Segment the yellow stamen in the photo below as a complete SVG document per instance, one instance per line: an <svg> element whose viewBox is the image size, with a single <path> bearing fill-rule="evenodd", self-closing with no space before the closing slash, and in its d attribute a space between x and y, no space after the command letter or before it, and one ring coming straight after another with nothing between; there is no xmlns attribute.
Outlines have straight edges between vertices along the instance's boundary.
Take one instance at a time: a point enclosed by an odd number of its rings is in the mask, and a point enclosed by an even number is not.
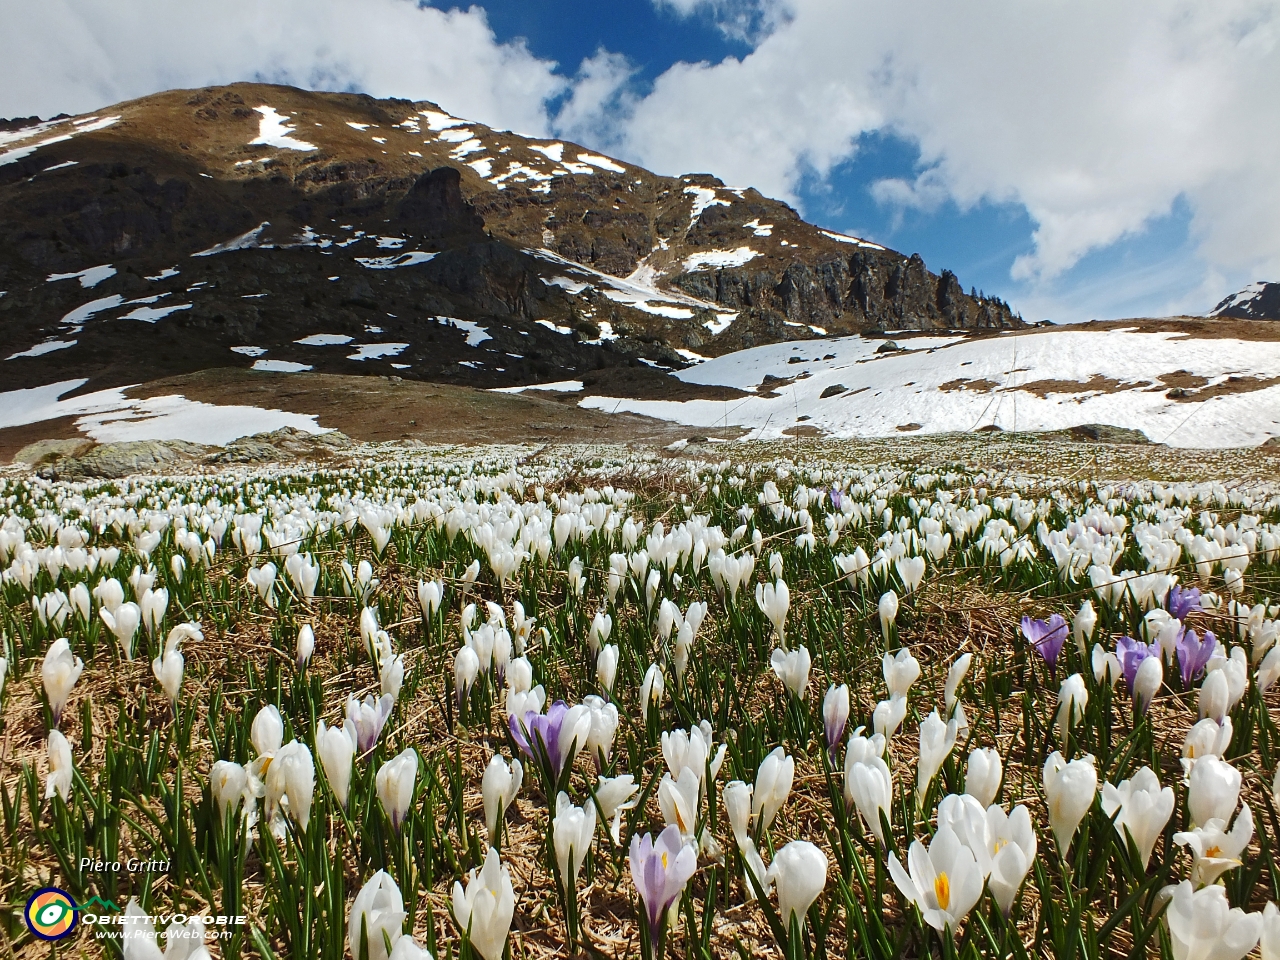
<svg viewBox="0 0 1280 960"><path fill-rule="evenodd" d="M661 855L663 869L666 870L668 866L668 854L664 851Z"/></svg>
<svg viewBox="0 0 1280 960"><path fill-rule="evenodd" d="M939 908L944 911L948 910L951 895L949 878L945 872L941 872L937 876L934 883L934 889L935 895Z"/></svg>
<svg viewBox="0 0 1280 960"><path fill-rule="evenodd" d="M997 839L994 844L993 854L998 854L1003 847L1009 842L1004 839Z"/></svg>
<svg viewBox="0 0 1280 960"><path fill-rule="evenodd" d="M1204 856L1207 858L1217 858L1220 853L1220 848L1217 846L1212 846L1206 850Z"/></svg>

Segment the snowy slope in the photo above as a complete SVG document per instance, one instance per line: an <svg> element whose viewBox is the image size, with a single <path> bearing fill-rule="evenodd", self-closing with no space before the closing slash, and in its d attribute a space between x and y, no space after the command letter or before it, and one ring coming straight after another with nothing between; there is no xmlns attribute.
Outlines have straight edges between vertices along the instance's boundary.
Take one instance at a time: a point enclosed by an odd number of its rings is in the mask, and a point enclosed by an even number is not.
<svg viewBox="0 0 1280 960"><path fill-rule="evenodd" d="M658 401L586 396L580 405L608 411L622 410L701 427L742 425L750 438L776 438L802 424L834 437L889 436L902 432L933 433L974 430L991 424L1006 430L1054 430L1094 422L1139 429L1154 441L1189 447L1251 446L1280 435L1280 383L1267 385L1280 371L1280 343L1118 330L1055 329L971 340L902 339L906 352L876 354L883 341L854 337L771 345L721 356L678 374L683 380L757 389L768 375L780 379L771 393L726 401Z"/></svg>

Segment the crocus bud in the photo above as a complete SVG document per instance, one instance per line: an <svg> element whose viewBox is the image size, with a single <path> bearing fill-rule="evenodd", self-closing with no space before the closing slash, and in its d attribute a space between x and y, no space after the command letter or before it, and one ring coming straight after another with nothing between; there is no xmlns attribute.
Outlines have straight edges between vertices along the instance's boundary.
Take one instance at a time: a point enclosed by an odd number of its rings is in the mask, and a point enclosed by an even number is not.
<svg viewBox="0 0 1280 960"><path fill-rule="evenodd" d="M47 744L47 757L49 768L46 780L44 799L51 799L56 793L64 802L68 801L73 777L73 762L70 744L59 730L53 728L49 733Z"/></svg>
<svg viewBox="0 0 1280 960"><path fill-rule="evenodd" d="M469 646L463 645L456 653L454 663L454 689L460 705L465 699L480 672L480 662L476 651Z"/></svg>
<svg viewBox="0 0 1280 960"><path fill-rule="evenodd" d="M224 821L237 810L242 799L247 782L247 772L243 766L232 761L219 760L213 764L210 774L210 788L214 803Z"/></svg>
<svg viewBox="0 0 1280 960"><path fill-rule="evenodd" d="M1221 722L1229 710L1230 693L1228 679L1225 671L1219 669L1208 672L1198 691L1198 708L1200 718L1210 718Z"/></svg>
<svg viewBox="0 0 1280 960"><path fill-rule="evenodd" d="M152 665L153 673L175 709L180 692L184 667L184 658L180 651L174 649L153 660Z"/></svg>
<svg viewBox="0 0 1280 960"><path fill-rule="evenodd" d="M975 798L984 809L993 804L1002 780L1002 762L998 752L991 748L977 748L970 753L966 766L965 793Z"/></svg>
<svg viewBox="0 0 1280 960"><path fill-rule="evenodd" d="M394 655L384 660L380 668L380 686L383 694L391 697L393 701L397 698L404 681L405 668L403 655Z"/></svg>
<svg viewBox="0 0 1280 960"><path fill-rule="evenodd" d="M1077 673L1068 677L1062 682L1058 696L1059 704L1056 717L1059 742L1065 744L1071 727L1083 717L1088 701L1088 692L1082 676ZM1148 658L1155 660L1159 658Z"/></svg>
<svg viewBox="0 0 1280 960"><path fill-rule="evenodd" d="M471 946L486 960L502 960L507 939L514 914L515 898L508 868L502 864L496 849L490 847L481 870L470 870L465 891L461 882L455 882L453 889L453 916L461 932L469 937Z"/></svg>
<svg viewBox="0 0 1280 960"><path fill-rule="evenodd" d="M617 706L593 694L584 698L583 705L588 709L591 720L590 731L582 748L596 761L598 769L601 764L601 757L606 764L610 760L615 736L619 725L619 716Z"/></svg>
<svg viewBox="0 0 1280 960"><path fill-rule="evenodd" d="M642 681L639 698L642 717L647 716L650 711L660 706L664 691L665 683L662 668L656 663L652 663L646 672Z"/></svg>
<svg viewBox="0 0 1280 960"><path fill-rule="evenodd" d="M443 581L438 580L425 582L420 580L417 587L418 598L423 617L429 619L435 615L439 608L443 597Z"/></svg>
<svg viewBox="0 0 1280 960"><path fill-rule="evenodd" d="M1135 674L1133 688L1133 695L1135 706L1140 713L1145 713L1148 709L1152 700L1161 687L1163 680L1163 666L1162 659L1158 656L1145 657L1139 665Z"/></svg>
<svg viewBox="0 0 1280 960"><path fill-rule="evenodd" d="M958 722L954 719L944 723L935 708L921 723L920 732L920 747L917 774L917 804L922 803L929 785L937 774L955 746L958 734Z"/></svg>
<svg viewBox="0 0 1280 960"><path fill-rule="evenodd" d="M498 846L498 828L507 808L519 792L523 777L523 766L517 758L509 766L501 755L494 754L487 766L482 779L482 796L488 834L491 848Z"/></svg>
<svg viewBox="0 0 1280 960"><path fill-rule="evenodd" d="M59 638L51 645L44 658L41 671L43 686L53 718L53 726L57 727L72 690L84 668L83 661L74 655L66 638Z"/></svg>
<svg viewBox="0 0 1280 960"><path fill-rule="evenodd" d="M973 654L965 653L956 659L949 669L944 689L944 706L949 717L957 703L957 691L967 673L971 663Z"/></svg>
<svg viewBox="0 0 1280 960"><path fill-rule="evenodd" d="M1092 636L1097 620L1097 615L1090 600L1085 598L1073 621L1073 637L1078 650L1082 658L1085 656L1087 645Z"/></svg>
<svg viewBox="0 0 1280 960"><path fill-rule="evenodd" d="M744 846L744 840L749 839L753 786L742 781L735 780L726 785L721 795L734 837L739 846Z"/></svg>
<svg viewBox="0 0 1280 960"><path fill-rule="evenodd" d="M339 803L345 808L347 804L357 737L355 725L349 718L342 727L327 727L323 720L319 722L316 735L316 749L328 783Z"/></svg>
<svg viewBox="0 0 1280 960"><path fill-rule="evenodd" d="M250 741L259 756L270 756L280 749L284 734L283 721L278 709L273 705L267 704L258 711L251 725L250 732Z"/></svg>
<svg viewBox="0 0 1280 960"><path fill-rule="evenodd" d="M821 893L826 884L828 865L827 858L818 847L808 841L796 840L788 843L777 853L768 871L768 877L776 884L779 910L784 926L790 930L794 918L802 932L805 926L807 911Z"/></svg>
<svg viewBox="0 0 1280 960"><path fill-rule="evenodd" d="M1060 849L1064 856L1082 819L1092 805L1097 789L1097 776L1093 757L1088 755L1068 763L1059 751L1055 751L1047 758L1043 772L1043 781L1051 826Z"/></svg>
<svg viewBox="0 0 1280 960"><path fill-rule="evenodd" d="M575 895L578 876L582 863L590 849L596 823L596 808L591 802L581 807L573 805L566 793L560 792L557 797L557 811L552 823L553 841L562 888L571 896Z"/></svg>
<svg viewBox="0 0 1280 960"><path fill-rule="evenodd" d="M834 758L836 749L842 738L850 713L850 697L847 685L829 685L823 704L824 732L829 754Z"/></svg>
<svg viewBox="0 0 1280 960"><path fill-rule="evenodd" d="M894 625L899 608L898 598L894 590L888 590L881 597L878 604L878 612L882 633L886 643L889 641L890 627Z"/></svg>
<svg viewBox="0 0 1280 960"><path fill-rule="evenodd" d="M760 583L756 589L756 602L758 607L770 622L781 646L786 650L785 629L785 620L789 609L790 597L788 585L781 578L777 578L774 584Z"/></svg>
<svg viewBox="0 0 1280 960"><path fill-rule="evenodd" d="M303 670L307 665L313 653L315 644L315 636L311 624L305 624L300 628L296 644L296 665L298 670Z"/></svg>
<svg viewBox="0 0 1280 960"><path fill-rule="evenodd" d="M1242 783L1242 775L1231 764L1213 755L1207 755L1196 760L1188 779L1188 811L1194 824L1201 827L1214 818L1229 823L1236 810Z"/></svg>
<svg viewBox="0 0 1280 960"><path fill-rule="evenodd" d="M410 747L382 765L376 776L376 789L380 802L394 829L399 832L411 806L418 770L419 760L417 752Z"/></svg>
<svg viewBox="0 0 1280 960"><path fill-rule="evenodd" d="M1114 687L1123 674L1121 662L1114 652L1107 651L1099 644L1095 643L1092 649L1091 663L1096 683L1100 686L1107 685Z"/></svg>
<svg viewBox="0 0 1280 960"><path fill-rule="evenodd" d="M617 645L611 644L605 644L601 649L596 661L596 677L602 691L607 695L611 695L616 679L619 657L619 649Z"/></svg>
<svg viewBox="0 0 1280 960"><path fill-rule="evenodd" d="M380 869L366 882L353 901L348 918L348 945L353 960L388 960L390 954L386 943L393 945L403 936L403 926L406 915L401 891L391 876ZM487 956L485 960L497 960Z"/></svg>
<svg viewBox="0 0 1280 960"><path fill-rule="evenodd" d="M752 803L752 815L762 833L769 828L778 812L789 797L793 784L795 764L793 758L787 755L782 747L777 747L760 764L754 785Z"/></svg>

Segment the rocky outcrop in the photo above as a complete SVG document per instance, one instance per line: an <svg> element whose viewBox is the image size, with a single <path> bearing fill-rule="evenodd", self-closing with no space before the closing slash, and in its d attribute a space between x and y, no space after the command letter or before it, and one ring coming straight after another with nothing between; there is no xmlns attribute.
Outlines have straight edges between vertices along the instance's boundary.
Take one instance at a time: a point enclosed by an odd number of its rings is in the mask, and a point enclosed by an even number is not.
<svg viewBox="0 0 1280 960"><path fill-rule="evenodd" d="M135 474L175 469L184 465L207 464L216 465L329 460L343 455L356 444L339 430L312 435L288 426L275 431L239 438L222 448L177 440L113 442L97 444L87 439L43 440L25 447L15 457L13 461L33 465L41 476L52 479L116 479Z"/></svg>
<svg viewBox="0 0 1280 960"><path fill-rule="evenodd" d="M1228 318L1266 320L1280 320L1280 282L1267 282L1259 281L1224 299L1211 311L1210 316Z"/></svg>

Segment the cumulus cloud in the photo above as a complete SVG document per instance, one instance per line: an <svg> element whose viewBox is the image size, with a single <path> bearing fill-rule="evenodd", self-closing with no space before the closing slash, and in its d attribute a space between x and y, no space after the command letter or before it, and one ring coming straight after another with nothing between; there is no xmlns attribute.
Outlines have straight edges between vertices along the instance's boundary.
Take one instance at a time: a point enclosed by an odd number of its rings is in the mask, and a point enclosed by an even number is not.
<svg viewBox="0 0 1280 960"><path fill-rule="evenodd" d="M837 164L856 155L860 136L876 130L906 137L920 146L919 176L882 182L872 189L881 202L930 210L949 199L965 210L982 201L1023 204L1036 225L1033 251L1014 262L1013 278L1035 284L1060 276L1089 252L1141 231L1181 199L1188 204L1199 254L1213 270L1280 276L1280 178L1275 175L1280 146L1280 3L1275 0L1149 0L1145 2L992 0L979 4L921 0L910 7L866 0L786 0L772 18L774 28L749 55L716 63L677 64L661 76L624 122L621 141L630 158L666 172L713 170L729 180L793 199L805 176L823 177ZM658 0L685 13L717 11L715 0Z"/></svg>
<svg viewBox="0 0 1280 960"><path fill-rule="evenodd" d="M44 0L31 4L0 0L5 26L0 32L0 116L83 112L165 89L253 79L327 90L356 90L376 96L434 100L455 114L538 136L547 132L546 101L564 94L569 82L555 72L555 63L535 57L522 42L498 43L481 9L443 11L407 0L224 0L214 4L180 0Z"/></svg>

